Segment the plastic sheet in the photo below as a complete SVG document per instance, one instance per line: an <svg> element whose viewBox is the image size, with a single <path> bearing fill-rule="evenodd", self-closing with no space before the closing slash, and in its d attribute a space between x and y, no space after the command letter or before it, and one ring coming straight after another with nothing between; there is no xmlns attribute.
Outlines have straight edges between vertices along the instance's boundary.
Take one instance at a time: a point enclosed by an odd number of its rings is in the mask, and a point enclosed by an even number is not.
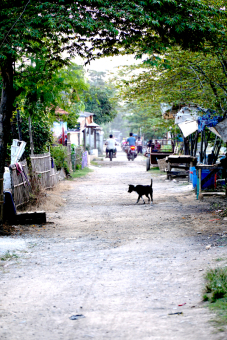
<svg viewBox="0 0 227 340"><path fill-rule="evenodd" d="M222 116L214 115L215 113L215 111L207 110L205 115L198 117L198 132L202 132L205 128L206 127L214 127L220 122L224 119L223 118ZM200 111L204 112L203 110Z"/></svg>

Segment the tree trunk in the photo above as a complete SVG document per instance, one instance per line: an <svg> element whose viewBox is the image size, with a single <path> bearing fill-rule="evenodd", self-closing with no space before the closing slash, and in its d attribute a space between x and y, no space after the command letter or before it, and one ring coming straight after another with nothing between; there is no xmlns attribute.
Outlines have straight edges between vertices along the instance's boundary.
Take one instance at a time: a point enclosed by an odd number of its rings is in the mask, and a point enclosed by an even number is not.
<svg viewBox="0 0 227 340"><path fill-rule="evenodd" d="M3 81L2 93L0 105L0 227L3 222L3 181L5 162L7 150L7 145L10 129L10 120L12 115L14 99L15 99L14 95L13 82L13 61L11 56L8 56L4 63L2 64L1 69L2 83Z"/></svg>

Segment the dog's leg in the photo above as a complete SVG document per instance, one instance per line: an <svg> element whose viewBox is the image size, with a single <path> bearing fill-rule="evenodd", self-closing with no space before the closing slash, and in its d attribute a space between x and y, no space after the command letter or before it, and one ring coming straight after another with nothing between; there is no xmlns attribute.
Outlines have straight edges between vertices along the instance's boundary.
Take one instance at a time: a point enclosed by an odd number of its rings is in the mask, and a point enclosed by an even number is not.
<svg viewBox="0 0 227 340"><path fill-rule="evenodd" d="M145 204L145 200L144 202L143 196L141 196L142 199L144 204Z"/></svg>
<svg viewBox="0 0 227 340"><path fill-rule="evenodd" d="M146 196L148 199L148 203L150 200L149 194L148 193Z"/></svg>
<svg viewBox="0 0 227 340"><path fill-rule="evenodd" d="M150 193L151 199L150 205L154 204L153 203L153 192Z"/></svg>
<svg viewBox="0 0 227 340"><path fill-rule="evenodd" d="M141 196L139 194L138 199L136 203L138 203L140 199L141 197L142 199L145 205L145 202L142 196Z"/></svg>

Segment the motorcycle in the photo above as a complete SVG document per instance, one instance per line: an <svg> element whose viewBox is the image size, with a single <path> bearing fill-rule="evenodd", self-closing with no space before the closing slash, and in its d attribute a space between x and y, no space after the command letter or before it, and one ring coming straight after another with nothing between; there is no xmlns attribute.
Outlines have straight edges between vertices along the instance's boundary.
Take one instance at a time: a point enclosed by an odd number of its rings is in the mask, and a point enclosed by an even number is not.
<svg viewBox="0 0 227 340"><path fill-rule="evenodd" d="M116 158L116 154L115 150L111 149L108 151L108 152L107 158L111 158L110 159L111 162L113 158Z"/></svg>
<svg viewBox="0 0 227 340"><path fill-rule="evenodd" d="M129 148L127 154L128 161L132 160L133 162L134 160L137 156L136 146L129 146Z"/></svg>

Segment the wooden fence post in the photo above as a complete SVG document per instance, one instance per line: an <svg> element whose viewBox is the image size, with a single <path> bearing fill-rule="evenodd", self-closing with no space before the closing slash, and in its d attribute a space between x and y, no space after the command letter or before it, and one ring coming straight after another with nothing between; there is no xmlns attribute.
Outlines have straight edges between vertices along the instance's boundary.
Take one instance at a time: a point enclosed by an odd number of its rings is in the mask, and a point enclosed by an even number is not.
<svg viewBox="0 0 227 340"><path fill-rule="evenodd" d="M4 201L3 196L3 186L4 174L2 173L0 173L0 225L3 221L3 205Z"/></svg>

